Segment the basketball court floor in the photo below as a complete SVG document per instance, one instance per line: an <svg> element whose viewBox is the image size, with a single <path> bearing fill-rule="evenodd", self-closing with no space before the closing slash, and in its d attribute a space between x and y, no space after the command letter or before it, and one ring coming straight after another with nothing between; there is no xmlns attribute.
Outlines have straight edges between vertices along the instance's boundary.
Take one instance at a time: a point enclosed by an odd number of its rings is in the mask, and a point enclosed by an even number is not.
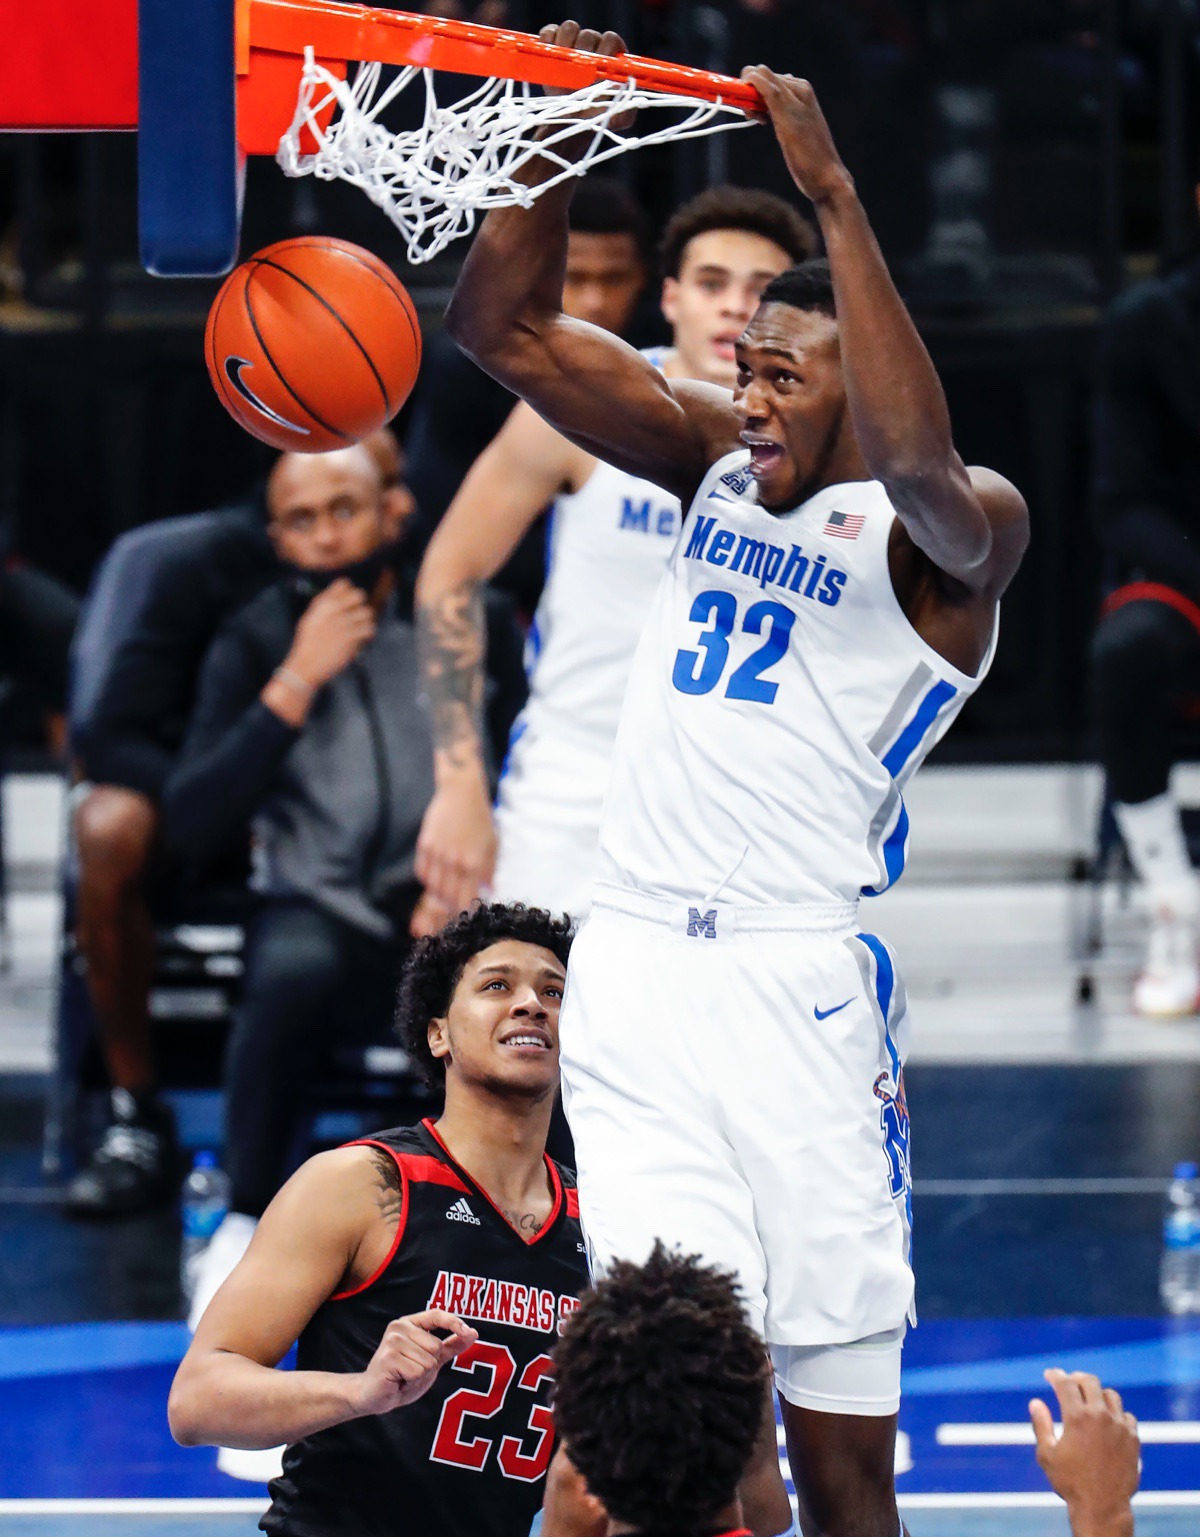
<svg viewBox="0 0 1200 1537"><path fill-rule="evenodd" d="M1115 886L1103 891L1104 944L1092 1002L1079 1004L1077 946L1088 893L1068 879L1072 861L1089 848L1098 784L1086 769L932 770L912 786L913 854L904 883L872 907L865 920L898 947L915 1020L907 1089L913 1119L915 1252L921 1325L908 1338L897 1472L903 1507L913 1537L1048 1537L1067 1533L1065 1515L1035 1467L1025 1410L1047 1364L1094 1371L1120 1389L1144 1428L1144 1477L1137 1524L1142 1537L1180 1537L1200 1531L1200 1318L1165 1320L1156 1287L1163 1191L1173 1163L1200 1155L1200 1021L1152 1025L1132 1019L1125 1007L1143 919ZM58 1537L152 1532L191 1537L253 1532L265 1494L216 1471L211 1453L174 1447L165 1426L165 1394L186 1337L177 1315L177 1223L169 1212L104 1229L69 1225L38 1171L41 1075L46 1066L56 908L49 878L61 812L55 785L17 780L6 785L13 967L0 981L0 1533ZM184 1134L202 1141L215 1125L215 1097L182 1105Z"/></svg>

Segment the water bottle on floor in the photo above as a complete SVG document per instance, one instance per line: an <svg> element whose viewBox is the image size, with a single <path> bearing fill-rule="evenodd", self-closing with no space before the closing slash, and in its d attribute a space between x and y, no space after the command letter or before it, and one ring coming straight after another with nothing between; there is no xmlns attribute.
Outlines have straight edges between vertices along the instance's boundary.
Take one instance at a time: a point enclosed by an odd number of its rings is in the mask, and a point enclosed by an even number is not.
<svg viewBox="0 0 1200 1537"><path fill-rule="evenodd" d="M1200 1314L1200 1173L1195 1162L1177 1164L1168 1190L1160 1278L1160 1294L1164 1309L1173 1315Z"/></svg>
<svg viewBox="0 0 1200 1537"><path fill-rule="evenodd" d="M180 1268L181 1289L185 1305L189 1305L193 1296L202 1256L228 1211L230 1195L229 1182L212 1152L202 1151L195 1155L192 1169L183 1186L181 1207L182 1233Z"/></svg>

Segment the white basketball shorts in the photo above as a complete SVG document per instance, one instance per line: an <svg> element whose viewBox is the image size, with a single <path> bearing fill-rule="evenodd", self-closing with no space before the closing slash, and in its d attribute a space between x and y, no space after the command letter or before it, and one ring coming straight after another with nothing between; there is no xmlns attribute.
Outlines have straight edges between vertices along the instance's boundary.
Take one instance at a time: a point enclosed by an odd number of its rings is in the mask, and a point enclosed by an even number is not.
<svg viewBox="0 0 1200 1537"><path fill-rule="evenodd" d="M571 955L560 1029L564 1101L576 1148L582 1218L594 1266L600 1273L614 1258L644 1259L656 1238L737 1272L749 1313L772 1348L781 1389L809 1357L820 1367L826 1347L891 1339L881 1387L848 1394L876 1404L837 1412L894 1413L904 1324L915 1320L910 1250L909 1130L901 1067L906 1031L905 993L890 949L875 936L855 931L853 908L750 908L680 904L601 885ZM811 1407L833 1407L837 1379L821 1369Z"/></svg>

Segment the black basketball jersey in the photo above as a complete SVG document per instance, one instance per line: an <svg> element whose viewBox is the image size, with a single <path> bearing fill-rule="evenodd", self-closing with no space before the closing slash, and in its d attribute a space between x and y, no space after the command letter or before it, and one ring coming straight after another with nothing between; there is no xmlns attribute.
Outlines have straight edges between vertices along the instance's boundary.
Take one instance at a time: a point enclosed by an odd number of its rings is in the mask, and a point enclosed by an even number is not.
<svg viewBox="0 0 1200 1537"><path fill-rule="evenodd" d="M401 1184L401 1214L391 1251L374 1275L355 1289L336 1295L317 1311L298 1342L297 1369L353 1373L365 1369L391 1320L435 1307L454 1313L479 1331L479 1340L445 1368L422 1399L384 1415L361 1418L312 1435L287 1448L261 1528L281 1537L525 1537L540 1506L553 1443L549 1402L550 1350L588 1279L574 1174L545 1158L555 1199L549 1216L532 1242L525 1242L441 1142L431 1120L414 1127L387 1131L363 1141L395 1159Z"/></svg>

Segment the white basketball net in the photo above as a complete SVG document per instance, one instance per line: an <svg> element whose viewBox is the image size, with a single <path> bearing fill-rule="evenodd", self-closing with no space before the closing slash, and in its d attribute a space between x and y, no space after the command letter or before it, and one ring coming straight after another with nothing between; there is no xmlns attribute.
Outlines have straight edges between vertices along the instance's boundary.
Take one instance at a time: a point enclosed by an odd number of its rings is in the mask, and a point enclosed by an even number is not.
<svg viewBox="0 0 1200 1537"><path fill-rule="evenodd" d="M306 53L296 114L278 149L277 161L288 176L314 175L323 180L342 179L361 189L386 213L405 238L410 262L426 262L474 227L477 213L496 208L531 205L538 194L628 150L662 142L693 138L750 124L739 108L650 90L633 81L617 84L602 81L564 95L550 96L523 82L493 79L451 106L438 106L433 71L406 67L382 90L380 64L361 63L352 81L342 81L315 62L311 48ZM420 128L395 134L380 119L394 99L420 74L425 78L425 114ZM637 137L627 137L612 125L626 112L667 108L682 116ZM531 189L516 178L522 167L533 157L543 157L562 168ZM558 147L578 134L583 117L592 141L582 156L566 158ZM301 152L301 130L308 130L318 145L315 154ZM327 128L319 123L332 104L336 108Z"/></svg>

